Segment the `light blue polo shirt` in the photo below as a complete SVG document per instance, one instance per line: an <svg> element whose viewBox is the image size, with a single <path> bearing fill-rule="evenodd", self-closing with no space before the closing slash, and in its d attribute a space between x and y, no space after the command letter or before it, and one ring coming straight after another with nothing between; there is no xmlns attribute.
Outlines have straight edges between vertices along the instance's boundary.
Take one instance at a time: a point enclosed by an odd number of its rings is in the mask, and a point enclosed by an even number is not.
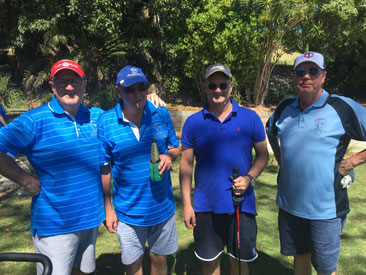
<svg viewBox="0 0 366 275"><path fill-rule="evenodd" d="M140 226L150 226L158 224L166 220L174 214L176 208L171 184L170 171L165 171L162 181L150 181L149 172L149 164L151 157L151 151L152 139L156 138L159 154L166 154L169 148L179 146L179 142L176 136L171 118L168 111L165 107L157 109L150 101L146 102L140 130L138 134L139 141L134 133L129 122L124 120L120 101L115 107L104 114L99 121L99 136L101 141L100 160L101 166L111 163L112 167L113 187L113 202L118 219L125 223Z"/></svg>
<svg viewBox="0 0 366 275"><path fill-rule="evenodd" d="M99 162L99 141L97 135L97 122L103 111L98 108L86 108L82 104L76 118L65 113L54 97L49 103L25 113L0 130L0 150L13 158L19 153L25 154L38 175L42 188L40 194L32 199L31 212L31 230L32 234L36 231L39 236L50 236L68 233L98 227L104 219L104 207Z"/></svg>
<svg viewBox="0 0 366 275"><path fill-rule="evenodd" d="M264 141L266 137L262 121L258 115L253 111L249 109L241 107L231 98L233 106L232 111L226 119L222 122L212 113L208 112L207 106L202 110L188 117L184 125L182 133L181 144L186 147L193 149L196 160L194 178L195 189L194 193L193 208L196 212L233 213L235 209L233 205L231 188L232 184L228 178L232 176L234 166L238 166L240 176L244 176L248 172L252 165L252 152L254 143ZM257 214L254 190L251 185L245 193L244 199L240 210L248 213Z"/></svg>
<svg viewBox="0 0 366 275"><path fill-rule="evenodd" d="M363 106L348 98L329 94L324 89L321 97L312 105L303 111L300 110L297 96L286 100L280 103L276 110L271 116L267 124L267 135L279 138L281 151L281 164L278 185L277 203L280 208L296 216L308 219L329 219L346 215L349 211L347 189L343 189L340 184L341 176L338 171L340 163L346 151L351 138L358 140L366 140L366 110ZM280 115L276 114L281 109Z"/></svg>

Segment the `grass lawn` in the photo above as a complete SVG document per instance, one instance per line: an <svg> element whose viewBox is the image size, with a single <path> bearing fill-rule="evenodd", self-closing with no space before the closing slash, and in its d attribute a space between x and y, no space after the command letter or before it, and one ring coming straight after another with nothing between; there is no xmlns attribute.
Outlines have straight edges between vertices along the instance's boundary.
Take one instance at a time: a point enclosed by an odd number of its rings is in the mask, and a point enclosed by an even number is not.
<svg viewBox="0 0 366 275"><path fill-rule="evenodd" d="M292 258L282 256L279 251L279 239L277 227L277 207L275 202L276 190L276 179L278 167L272 160L257 182L255 189L257 200L258 216L257 220L258 228L257 248L259 253L259 258L250 264L251 274L259 275L263 274L283 275L292 274ZM366 168L361 166L356 169L356 181L349 190L351 212L348 216L346 224L342 234L342 245L337 274L341 275L366 274L366 211L362 208L366 206L365 189ZM32 242L29 230L30 210L30 197L26 195L21 196L11 195L0 199L0 252L33 252ZM193 254L194 249L192 231L185 228L182 219L182 209L181 198L179 188L177 163L172 174L174 191L177 205L176 215L179 244L179 251L168 259L170 274L200 274L200 264ZM99 231L96 254L97 262L97 274L124 274L124 268L121 263L120 257L121 249L116 235L108 233L102 225ZM35 264L28 263L0 262L0 274L35 274ZM225 256L222 263L222 274L228 274L228 260ZM144 257L144 268L146 275L149 269L149 258Z"/></svg>

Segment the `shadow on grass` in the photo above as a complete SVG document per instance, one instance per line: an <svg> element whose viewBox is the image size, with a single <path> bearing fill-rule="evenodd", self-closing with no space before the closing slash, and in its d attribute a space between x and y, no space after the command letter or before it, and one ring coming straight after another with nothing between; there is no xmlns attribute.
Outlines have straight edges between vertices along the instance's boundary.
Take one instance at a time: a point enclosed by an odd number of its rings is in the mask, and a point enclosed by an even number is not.
<svg viewBox="0 0 366 275"><path fill-rule="evenodd" d="M96 270L95 275L115 275L126 274L126 267L122 264L121 259L121 253L109 253L105 254L101 254L96 260ZM143 274L150 274L150 263L149 250L145 249L143 260ZM168 259L168 274L172 274L172 272L175 260L175 257L169 254Z"/></svg>

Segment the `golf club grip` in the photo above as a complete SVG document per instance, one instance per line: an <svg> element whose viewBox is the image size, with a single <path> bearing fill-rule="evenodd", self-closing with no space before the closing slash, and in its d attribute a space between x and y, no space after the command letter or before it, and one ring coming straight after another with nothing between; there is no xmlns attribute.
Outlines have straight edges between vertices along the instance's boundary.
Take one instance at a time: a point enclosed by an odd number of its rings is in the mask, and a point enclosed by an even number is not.
<svg viewBox="0 0 366 275"><path fill-rule="evenodd" d="M26 262L38 262L42 264L43 266L43 271L42 275L50 275L52 272L52 263L50 259L45 255L37 253L0 253L0 261L5 261Z"/></svg>

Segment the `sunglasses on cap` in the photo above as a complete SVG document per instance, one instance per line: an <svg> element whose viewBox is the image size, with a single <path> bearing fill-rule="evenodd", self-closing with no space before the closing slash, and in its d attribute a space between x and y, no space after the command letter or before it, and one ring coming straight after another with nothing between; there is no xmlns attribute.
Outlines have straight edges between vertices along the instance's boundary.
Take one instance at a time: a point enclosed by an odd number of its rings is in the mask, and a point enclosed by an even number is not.
<svg viewBox="0 0 366 275"><path fill-rule="evenodd" d="M131 94L135 92L137 89L140 92L145 92L149 89L149 85L145 83L141 83L143 84L133 85L128 87L124 87L125 94L126 93Z"/></svg>
<svg viewBox="0 0 366 275"><path fill-rule="evenodd" d="M221 90L224 90L228 88L228 83L224 82L221 83L217 85L216 83L210 83L208 84L208 88L211 90L216 90L218 86Z"/></svg>
<svg viewBox="0 0 366 275"><path fill-rule="evenodd" d="M54 78L53 77L53 82L56 87L63 88L68 86L69 85L73 86L74 87L78 87L82 85L84 79L82 78L63 79Z"/></svg>
<svg viewBox="0 0 366 275"><path fill-rule="evenodd" d="M316 76L319 72L319 68L317 66L313 66L308 69L308 74L311 76ZM299 68L295 70L295 73L297 77L301 77L305 76L306 72L306 69L304 68Z"/></svg>

